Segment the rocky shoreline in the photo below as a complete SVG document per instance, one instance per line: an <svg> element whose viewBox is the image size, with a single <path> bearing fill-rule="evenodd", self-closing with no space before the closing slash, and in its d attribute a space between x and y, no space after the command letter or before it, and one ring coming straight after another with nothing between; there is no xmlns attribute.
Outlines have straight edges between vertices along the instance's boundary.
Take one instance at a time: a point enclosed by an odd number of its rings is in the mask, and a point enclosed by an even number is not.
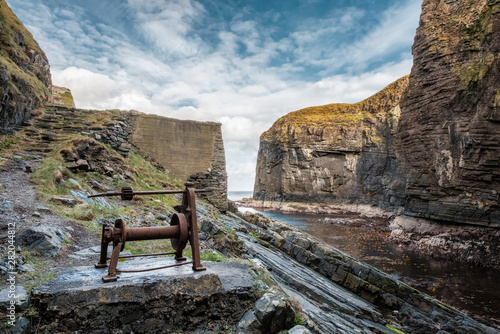
<svg viewBox="0 0 500 334"><path fill-rule="evenodd" d="M389 239L417 252L430 257L454 261L464 262L474 265L481 266L487 268L500 269L500 259L499 255L500 243L500 230L497 228L482 227L459 224L443 223L410 217L402 216L398 216L391 220L390 226L391 232Z"/></svg>
<svg viewBox="0 0 500 334"><path fill-rule="evenodd" d="M295 202L261 201L247 198L237 202L237 206L253 208L260 210L302 214L325 215L348 215L361 218L377 218L388 223L385 227L391 229L386 241L397 243L403 247L432 258L463 262L487 268L500 269L500 230L494 228L466 225L459 223L455 224L447 222L432 221L427 219L415 218L402 215L402 209L395 211L389 211L370 205L345 203L331 204ZM381 228L381 226L373 226L374 229Z"/></svg>
<svg viewBox="0 0 500 334"><path fill-rule="evenodd" d="M236 202L237 206L246 207L271 211L277 211L291 213L318 214L325 215L330 215L348 213L355 213L367 217L391 217L396 216L397 212L385 210L373 205L349 203L343 202L334 203L294 202L255 200L249 198L245 198Z"/></svg>

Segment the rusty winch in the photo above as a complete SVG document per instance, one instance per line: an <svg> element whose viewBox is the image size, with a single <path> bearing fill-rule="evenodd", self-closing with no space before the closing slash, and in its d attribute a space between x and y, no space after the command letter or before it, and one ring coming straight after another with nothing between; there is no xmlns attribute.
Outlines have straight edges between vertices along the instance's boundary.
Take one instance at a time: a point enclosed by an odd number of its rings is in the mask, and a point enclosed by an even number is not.
<svg viewBox="0 0 500 334"><path fill-rule="evenodd" d="M161 269L183 265L192 264L193 271L202 271L207 269L201 265L200 258L195 197L195 192L209 192L209 189L194 189L192 182L185 182L185 190L133 191L132 187L123 187L120 192L109 192L91 195L87 197L116 196L121 196L121 200L131 200L137 195L183 194L182 204L174 208L178 211L171 216L170 226L154 227L127 228L124 221L120 218L115 221L114 227L104 224L102 230L102 237L100 259L95 268L104 268L108 267L107 260L110 260L108 271L108 275L102 277L103 282L109 282L116 281L119 273L127 273L148 271ZM124 256L120 256L120 252L124 250L125 242L144 240L154 240L156 239L170 239L174 252ZM159 256L162 255L174 255L175 260L179 263L160 267L144 269L130 270L121 270L117 268L119 259L136 257L151 256ZM183 251L189 241L192 252L192 261L185 261L188 259L182 255ZM107 255L108 246L111 242L113 246L111 257Z"/></svg>

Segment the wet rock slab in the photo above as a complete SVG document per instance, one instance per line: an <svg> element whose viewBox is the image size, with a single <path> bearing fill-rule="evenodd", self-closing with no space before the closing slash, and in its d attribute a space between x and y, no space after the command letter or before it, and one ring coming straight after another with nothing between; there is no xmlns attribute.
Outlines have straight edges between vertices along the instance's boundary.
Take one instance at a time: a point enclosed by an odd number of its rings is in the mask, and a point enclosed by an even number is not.
<svg viewBox="0 0 500 334"><path fill-rule="evenodd" d="M189 264L182 266L147 272L135 273L123 273L116 282L103 283L101 277L107 273L107 269L96 269L92 267L76 267L61 271L54 280L46 283L32 291L32 300L39 310L43 329L52 332L58 331L62 332L75 331L99 333L117 329L127 332L132 331L136 333L182 331L189 331L219 323L236 323L245 312L244 304L255 300L252 290L253 280L251 272L245 264L232 262L224 263L203 262L207 271L194 272ZM118 263L121 270L130 270L168 265L177 262L171 258L148 258L147 260L136 259Z"/></svg>

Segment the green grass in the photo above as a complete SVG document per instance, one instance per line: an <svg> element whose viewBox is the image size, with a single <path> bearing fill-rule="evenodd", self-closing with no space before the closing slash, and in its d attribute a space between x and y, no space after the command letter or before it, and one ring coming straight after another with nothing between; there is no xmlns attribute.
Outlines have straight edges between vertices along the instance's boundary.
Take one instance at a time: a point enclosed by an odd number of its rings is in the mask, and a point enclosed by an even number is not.
<svg viewBox="0 0 500 334"><path fill-rule="evenodd" d="M127 242L124 249L130 251L132 255L147 254L159 253L166 252L173 252L174 250L171 245L170 240L164 239L166 240L149 240L139 241Z"/></svg>
<svg viewBox="0 0 500 334"><path fill-rule="evenodd" d="M31 176L31 181L35 186L41 200L53 211L65 217L83 223L84 226L95 229L90 222L106 217L133 216L140 210L144 208L153 208L160 211L171 210L179 203L175 195L160 195L136 196L138 202L117 203L111 207L103 207L82 202L73 207L55 204L50 201L52 197L71 197L70 191L80 188L69 182L57 183L54 174L58 171L62 173L65 179L72 178L78 182L82 191L92 194L91 180L96 179L100 182L118 191L125 186L131 186L136 190L165 190L164 184L172 185L168 188L182 189L183 185L181 181L170 176L157 168L137 154L131 153L128 158L124 159L124 163L133 179L121 180L108 177L95 173L87 173L83 172L73 173L64 167L64 161L60 151L73 147L73 140L89 138L79 135L73 135L65 141L58 143L46 156L42 164ZM109 148L113 155L119 156L113 149ZM110 204L115 200L109 199Z"/></svg>
<svg viewBox="0 0 500 334"><path fill-rule="evenodd" d="M305 321L302 318L300 314L296 313L295 315L294 324L297 325L305 325Z"/></svg>
<svg viewBox="0 0 500 334"><path fill-rule="evenodd" d="M61 101L64 105L69 106L73 106L74 104L74 100L72 95L70 92L66 92L60 95Z"/></svg>
<svg viewBox="0 0 500 334"><path fill-rule="evenodd" d="M166 190L183 189L185 185L183 181L167 174L163 171L157 168L138 154L131 152L125 160L125 164L129 167L129 171L134 181L127 181L113 180L114 184L117 189L126 186L132 186L136 190L140 191L159 190ZM166 208L169 209L173 209L173 206L178 205L179 203L175 195L155 195L141 196L146 207L152 207L161 210Z"/></svg>
<svg viewBox="0 0 500 334"><path fill-rule="evenodd" d="M57 273L55 271L49 272L45 272L48 267L46 260L43 256L39 256L36 251L31 251L25 250L20 253L25 259L25 262L33 267L34 271L32 272L26 272L23 276L24 283L22 284L26 289L29 292L34 288L39 286L44 283L52 280L55 278Z"/></svg>
<svg viewBox="0 0 500 334"><path fill-rule="evenodd" d="M203 261L221 262L225 262L229 261L229 259L220 253L211 251L209 250L204 250L200 252L200 259Z"/></svg>
<svg viewBox="0 0 500 334"><path fill-rule="evenodd" d="M390 324L386 324L385 327L387 328L391 331L397 334L404 334L406 333L397 329L391 325Z"/></svg>
<svg viewBox="0 0 500 334"><path fill-rule="evenodd" d="M0 135L0 167L6 162L8 158L15 154L19 150L20 150L23 145L24 140L23 136L19 134L13 135Z"/></svg>
<svg viewBox="0 0 500 334"><path fill-rule="evenodd" d="M25 282L23 285L27 291L31 291L32 289L42 285L43 283L48 282L52 280L57 276L57 272L53 271L53 272L46 273L35 277L33 280Z"/></svg>

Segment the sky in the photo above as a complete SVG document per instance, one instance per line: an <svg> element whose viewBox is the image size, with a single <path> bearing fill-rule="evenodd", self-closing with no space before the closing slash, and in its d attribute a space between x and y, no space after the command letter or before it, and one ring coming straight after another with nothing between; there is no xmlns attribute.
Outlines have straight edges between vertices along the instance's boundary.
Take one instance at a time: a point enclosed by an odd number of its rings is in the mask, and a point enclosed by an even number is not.
<svg viewBox="0 0 500 334"><path fill-rule="evenodd" d="M399 78L410 73L412 62L411 48L421 12L421 0L70 0L6 0L9 6L34 36L48 57L54 85L71 88L77 108L135 110L174 118L221 122L222 126L230 191L253 190L259 138L276 120L287 113L307 107L332 103L354 103L365 99Z"/></svg>

